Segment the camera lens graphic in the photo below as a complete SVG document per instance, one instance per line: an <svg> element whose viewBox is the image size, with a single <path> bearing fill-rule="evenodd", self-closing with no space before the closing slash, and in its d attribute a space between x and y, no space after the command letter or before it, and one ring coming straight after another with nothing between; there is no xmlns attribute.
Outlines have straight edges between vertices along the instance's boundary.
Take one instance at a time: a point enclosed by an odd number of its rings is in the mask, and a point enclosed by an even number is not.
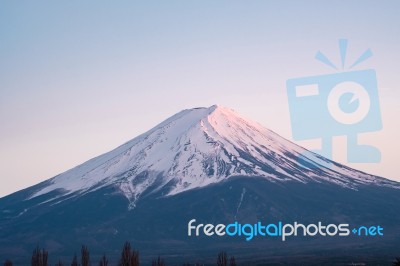
<svg viewBox="0 0 400 266"><path fill-rule="evenodd" d="M358 123L362 121L367 115L369 111L370 107L370 98L368 93L363 86L358 83L354 82L342 82L335 86L330 92L327 100L327 104L330 115L338 122L340 123L349 125Z"/></svg>

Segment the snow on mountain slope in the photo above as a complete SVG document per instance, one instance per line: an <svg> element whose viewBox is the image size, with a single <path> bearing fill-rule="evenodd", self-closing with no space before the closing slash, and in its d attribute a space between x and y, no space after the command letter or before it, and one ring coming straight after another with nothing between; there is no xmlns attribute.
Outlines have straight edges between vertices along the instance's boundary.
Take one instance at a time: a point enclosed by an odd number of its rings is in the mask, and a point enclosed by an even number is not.
<svg viewBox="0 0 400 266"><path fill-rule="evenodd" d="M39 190L32 194L31 198L56 190L61 191L61 195L87 192L106 186L116 186L130 200L132 208L141 194L146 191L167 188L170 195L220 182L234 176L254 176L263 177L273 182L295 181L300 182L330 182L343 187L354 188L360 184L375 184L384 186L399 187L398 183L382 178L363 173L330 161L294 144L256 123L244 118L231 109L214 105L208 108L196 108L179 112L147 132L111 151L88 161L47 181Z"/></svg>

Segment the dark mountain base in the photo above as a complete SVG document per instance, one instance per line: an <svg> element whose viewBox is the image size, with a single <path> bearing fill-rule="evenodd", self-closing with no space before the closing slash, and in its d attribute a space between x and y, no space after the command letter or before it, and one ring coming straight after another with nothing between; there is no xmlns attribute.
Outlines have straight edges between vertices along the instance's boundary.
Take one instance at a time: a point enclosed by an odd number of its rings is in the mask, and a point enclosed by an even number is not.
<svg viewBox="0 0 400 266"><path fill-rule="evenodd" d="M129 211L127 200L111 188L103 189L59 202L55 200L45 205L36 205L50 195L23 201L29 191L22 191L0 200L0 211L2 215L0 222L0 260L10 258L17 265L27 265L36 244L49 250L50 261L54 263L60 259L66 264L70 263L74 253L79 254L81 245L85 243L90 249L92 261L96 263L105 252L112 264L117 261L124 242L129 240L134 248L140 251L141 261L147 264L158 255L163 256L168 265L180 265L184 262L199 262L214 265L218 251L227 251L229 255L234 255L239 265L345 265L361 263L368 265L389 265L400 252L400 190L373 186L362 186L357 190L343 189L331 184L310 183L302 184L294 182L280 183L273 183L260 178L238 178L222 183L164 198L159 197L163 193L142 196L135 209ZM378 225L384 227L384 236L366 237L355 236L343 237L290 237L283 243L279 237L257 237L248 242L242 237L223 237L187 236L187 224L192 219L196 219L198 223L226 224L238 221L242 223L275 223L279 221L286 223L296 222L307 224L321 222L325 224L349 223L350 227Z"/></svg>

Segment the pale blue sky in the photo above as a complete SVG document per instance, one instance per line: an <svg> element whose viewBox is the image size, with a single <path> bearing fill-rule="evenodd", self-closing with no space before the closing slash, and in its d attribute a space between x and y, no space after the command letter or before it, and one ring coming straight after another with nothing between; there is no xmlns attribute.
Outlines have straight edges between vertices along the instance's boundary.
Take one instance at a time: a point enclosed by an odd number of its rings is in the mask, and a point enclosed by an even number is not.
<svg viewBox="0 0 400 266"><path fill-rule="evenodd" d="M332 73L335 72L314 59L315 53L320 49L336 62L340 60L337 44L339 38L349 38L348 59L353 60L369 47L375 55L356 69L374 68L377 72L380 91L384 130L365 137L382 150L381 164L360 164L353 167L400 181L396 165L400 145L398 139L400 104L399 74L400 64L400 1L104 1L0 1L0 155L1 175L0 197L53 176L117 146L145 131L181 109L218 104L230 107L290 139L291 134L285 83L288 78ZM340 150L336 159L342 161Z"/></svg>

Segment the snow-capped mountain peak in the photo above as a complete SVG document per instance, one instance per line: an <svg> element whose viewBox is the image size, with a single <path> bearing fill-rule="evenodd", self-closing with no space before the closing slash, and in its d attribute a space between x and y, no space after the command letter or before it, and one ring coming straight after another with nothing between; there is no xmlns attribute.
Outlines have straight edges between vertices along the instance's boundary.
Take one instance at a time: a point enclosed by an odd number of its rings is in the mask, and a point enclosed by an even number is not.
<svg viewBox="0 0 400 266"><path fill-rule="evenodd" d="M31 198L57 190L63 195L76 193L81 194L107 186L115 186L130 200L132 208L142 193L165 189L170 196L185 191L223 181L234 176L262 177L274 182L294 181L303 183L314 182L329 182L345 187L354 188L360 184L374 184L397 187L398 183L363 173L325 159L294 144L257 123L243 117L232 110L218 105L214 105L208 108L197 108L184 110L174 115L147 132L111 151L88 161L47 181L33 194Z"/></svg>

